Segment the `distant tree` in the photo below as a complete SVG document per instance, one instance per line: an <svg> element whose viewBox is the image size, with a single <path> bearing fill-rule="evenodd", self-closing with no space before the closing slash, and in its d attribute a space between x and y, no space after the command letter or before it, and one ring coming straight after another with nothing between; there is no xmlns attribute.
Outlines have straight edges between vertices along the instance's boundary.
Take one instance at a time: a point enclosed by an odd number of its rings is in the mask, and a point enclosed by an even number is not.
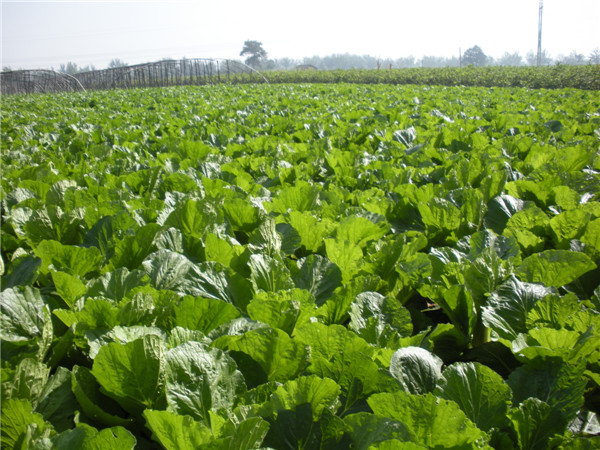
<svg viewBox="0 0 600 450"><path fill-rule="evenodd" d="M124 67L128 65L127 63L123 61L118 58L113 58L109 63L108 68L113 68Z"/></svg>
<svg viewBox="0 0 600 450"><path fill-rule="evenodd" d="M547 66L552 64L553 60L549 54L546 50L542 50L541 65L543 66ZM531 51L527 53L526 57L526 61L528 65L533 66L537 65L537 54Z"/></svg>
<svg viewBox="0 0 600 450"><path fill-rule="evenodd" d="M251 67L257 69L261 67L261 63L267 59L267 53L262 46L262 43L257 41L251 40L246 40L242 50L239 56L251 55L246 58L245 63Z"/></svg>
<svg viewBox="0 0 600 450"><path fill-rule="evenodd" d="M588 60L590 64L600 64L600 48L595 48L590 55L589 54Z"/></svg>
<svg viewBox="0 0 600 450"><path fill-rule="evenodd" d="M497 64L503 66L521 66L523 63L523 59L518 52L511 53L505 52L503 56L498 59Z"/></svg>
<svg viewBox="0 0 600 450"><path fill-rule="evenodd" d="M474 46L474 47L467 49L464 54L462 58L463 65L484 66L487 61L487 57L479 46Z"/></svg>
<svg viewBox="0 0 600 450"><path fill-rule="evenodd" d="M71 75L78 73L79 70L77 64L72 62L68 62L67 64L61 64L59 70L59 72Z"/></svg>
<svg viewBox="0 0 600 450"><path fill-rule="evenodd" d="M585 56L582 54L578 54L577 52L573 51L568 56L560 55L557 58L557 63L568 65L581 65L585 64Z"/></svg>
<svg viewBox="0 0 600 450"><path fill-rule="evenodd" d="M11 66L3 66L2 69L3 73L4 72L12 71L12 70Z"/></svg>

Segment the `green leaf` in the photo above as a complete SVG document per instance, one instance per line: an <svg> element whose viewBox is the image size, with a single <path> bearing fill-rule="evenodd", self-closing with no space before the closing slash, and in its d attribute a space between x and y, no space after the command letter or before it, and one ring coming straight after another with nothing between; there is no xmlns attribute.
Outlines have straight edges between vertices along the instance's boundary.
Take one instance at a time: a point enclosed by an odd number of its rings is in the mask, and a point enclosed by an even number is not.
<svg viewBox="0 0 600 450"><path fill-rule="evenodd" d="M389 225L383 222L376 224L364 217L354 215L346 218L340 222L336 231L336 239L340 241L348 241L352 244L362 248L365 248L370 241L376 240L384 236L389 230Z"/></svg>
<svg viewBox="0 0 600 450"><path fill-rule="evenodd" d="M274 292L293 288L294 284L291 278L290 272L281 261L267 255L259 254L255 254L250 256L249 264L251 272L250 278L252 282L255 291L262 290L268 292Z"/></svg>
<svg viewBox="0 0 600 450"><path fill-rule="evenodd" d="M124 345L119 343L111 343L102 347L94 360L92 368L92 373L99 383L109 395L119 402L123 407L133 412L140 412L145 408L152 408L158 400L161 391L163 387L164 343L160 338L154 335L147 335L140 339L128 343Z"/></svg>
<svg viewBox="0 0 600 450"><path fill-rule="evenodd" d="M136 446L137 442L133 434L124 428L119 426L105 429L98 431L94 428L81 422L76 428L64 432L52 439L54 448L58 450L66 450L75 448L85 450L100 450L104 449L127 450L133 450Z"/></svg>
<svg viewBox="0 0 600 450"><path fill-rule="evenodd" d="M354 331L368 342L379 347L393 347L397 346L400 338L410 336L413 330L413 326L409 311L400 304L397 300L389 298L375 292L363 292L357 296L351 307L349 328Z"/></svg>
<svg viewBox="0 0 600 450"><path fill-rule="evenodd" d="M229 350L243 352L259 364L266 374L269 381L278 381L283 382L298 376L308 364L308 353L304 346L296 340L291 338L283 330L268 328L261 328L256 330L248 331L242 336L224 336L214 342L215 346Z"/></svg>
<svg viewBox="0 0 600 450"><path fill-rule="evenodd" d="M403 424L410 436L407 440L431 448L480 448L487 442L487 435L473 424L466 416L455 402L438 398L430 393L422 395L414 395L401 391L396 392L375 394L368 398L368 403L375 414L395 420Z"/></svg>
<svg viewBox="0 0 600 450"><path fill-rule="evenodd" d="M61 309L54 309L53 314L57 316L68 328L77 323L76 330L82 332L88 329L110 329L118 324L119 313L119 309L106 300L102 299L87 299L83 309L79 311L73 311Z"/></svg>
<svg viewBox="0 0 600 450"><path fill-rule="evenodd" d="M291 211L297 211L301 212L310 211L316 208L319 203L319 190L314 186L304 181L300 181L293 186L283 188L278 192L276 197L272 199L272 204L266 203L265 207L270 211L282 214Z"/></svg>
<svg viewBox="0 0 600 450"><path fill-rule="evenodd" d="M21 345L26 344L30 344L44 335L44 329L49 327L52 331L52 326L49 315L49 309L37 288L25 287L16 287L6 289L0 293L0 305L2 314L0 317L0 336L3 341L13 342Z"/></svg>
<svg viewBox="0 0 600 450"><path fill-rule="evenodd" d="M316 312L315 300L308 291L301 289L294 289L290 290L273 292L258 292L247 306L248 315L251 319L262 322L269 325L273 328L277 328L282 330L291 335L296 327L308 322L311 316L314 316Z"/></svg>
<svg viewBox="0 0 600 450"><path fill-rule="evenodd" d="M69 307L72 307L76 300L86 294L87 289L83 282L77 277L64 272L56 271L51 271L51 276L58 294Z"/></svg>
<svg viewBox="0 0 600 450"><path fill-rule="evenodd" d="M132 271L138 268L142 263L156 248L154 241L161 228L158 224L151 223L135 229L135 235L130 236L126 236L116 243L114 254L111 258L109 266L113 269L124 267Z"/></svg>
<svg viewBox="0 0 600 450"><path fill-rule="evenodd" d="M350 241L341 241L334 239L328 238L324 240L328 259L339 267L342 273L342 278L345 283L360 270L363 260L363 253L360 247L351 243Z"/></svg>
<svg viewBox="0 0 600 450"><path fill-rule="evenodd" d="M259 213L259 209L253 206L250 201L239 198L231 198L226 201L223 206L223 212L226 218L231 225L233 230L239 230L248 233L252 232L260 224L261 218Z"/></svg>
<svg viewBox="0 0 600 450"><path fill-rule="evenodd" d="M558 434L562 434L566 427L567 423L564 417L556 410L537 398L527 398L518 408L510 411L508 417L517 436L519 448L530 450L544 450L548 448L550 438Z"/></svg>
<svg viewBox="0 0 600 450"><path fill-rule="evenodd" d="M332 380L328 378L320 378L311 374L310 376L302 376L287 382L277 388L271 397L271 405L274 412L285 410L296 410L297 407L309 403L312 408L312 418L316 423L326 410L334 415L341 405L338 398L341 391L340 386Z"/></svg>
<svg viewBox="0 0 600 450"><path fill-rule="evenodd" d="M486 432L493 428L501 429L505 424L508 411L511 403L512 391L499 374L488 367L478 363L455 363L445 369L435 391L436 395L447 400L455 401L466 415L477 427Z"/></svg>
<svg viewBox="0 0 600 450"><path fill-rule="evenodd" d="M425 225L428 231L436 232L440 231L447 232L451 232L458 229L461 223L462 214L460 210L449 201L438 197L436 197L425 203L419 203L417 207L421 216L421 219Z"/></svg>
<svg viewBox="0 0 600 450"><path fill-rule="evenodd" d="M519 256L519 248L514 239L499 235L496 234L490 230L485 230L474 233L470 238L469 243L470 246L468 255L471 260L474 260L490 249L503 260L506 260L510 258L515 258Z"/></svg>
<svg viewBox="0 0 600 450"><path fill-rule="evenodd" d="M491 294L488 300L481 310L482 321L486 326L491 328L502 337L512 340L516 338L519 333L525 333L527 330L526 325L528 313L540 299L554 292L553 288L548 288L538 284L522 282L517 279L514 275L511 275L507 281L498 287L496 291Z"/></svg>
<svg viewBox="0 0 600 450"><path fill-rule="evenodd" d="M323 246L324 239L331 234L335 227L334 222L325 218L318 219L309 213L304 213L293 209L289 214L289 223L298 233L300 237L302 246L309 252L317 253Z"/></svg>
<svg viewBox="0 0 600 450"><path fill-rule="evenodd" d="M223 300L234 305L243 310L245 309L253 294L252 284L246 279L229 268L217 262L202 262L192 266L186 277L183 293L191 295Z"/></svg>
<svg viewBox="0 0 600 450"><path fill-rule="evenodd" d="M419 347L404 347L396 351L392 356L389 370L391 374L400 384L405 391L414 394L421 394L431 392L435 389L438 380L442 375L441 368L444 362L435 355L424 349Z"/></svg>
<svg viewBox="0 0 600 450"><path fill-rule="evenodd" d="M523 210L531 202L525 202L509 195L499 195L488 202L487 208L487 212L484 218L484 224L486 228L490 228L497 234L502 234L507 223L510 218L519 211Z"/></svg>
<svg viewBox="0 0 600 450"><path fill-rule="evenodd" d="M225 240L218 237L212 233L206 235L204 240L206 261L213 261L218 262L227 267L229 267L235 270L240 263L241 256L246 249L240 245L233 245Z"/></svg>
<svg viewBox="0 0 600 450"><path fill-rule="evenodd" d="M99 385L89 369L88 368L75 365L72 370L71 379L71 388L83 412L90 418L106 426L130 426L134 419L121 417L125 413L114 400L101 393Z"/></svg>
<svg viewBox="0 0 600 450"><path fill-rule="evenodd" d="M586 227L585 231L581 237L581 241L585 244L590 246L594 248L596 252L600 252L600 219L596 219L589 222Z"/></svg>
<svg viewBox="0 0 600 450"><path fill-rule="evenodd" d="M160 290L167 290L182 291L186 275L193 265L189 259L178 253L167 250L160 250L147 257L142 264L143 268L150 278L153 288Z"/></svg>
<svg viewBox="0 0 600 450"><path fill-rule="evenodd" d="M123 344L134 341L148 335L153 335L158 337L162 340L166 340L166 333L159 328L144 326L116 326L107 331L101 330L91 330L85 332L85 336L88 342L89 348L88 356L92 359L95 358L101 347L109 343L116 342Z"/></svg>
<svg viewBox="0 0 600 450"><path fill-rule="evenodd" d="M94 247L87 248L70 245L64 245L59 242L51 240L43 240L34 250L35 254L41 258L43 270L47 271L50 269L65 272L74 276L84 277L89 273L99 270L104 259L98 248Z"/></svg>
<svg viewBox="0 0 600 450"><path fill-rule="evenodd" d="M365 387L367 393L377 390L380 377L377 365L371 358L375 348L351 331L340 325L326 325L318 323L310 323L296 329L296 338L301 342L310 347L311 362L307 372L330 378L346 390L350 389L355 379L360 380Z"/></svg>
<svg viewBox="0 0 600 450"><path fill-rule="evenodd" d="M210 426L210 418L209 411L216 411L222 408L228 409L232 407L238 395L246 390L243 376L237 369L234 360L229 356L219 349L211 348L200 342L189 341L167 351L165 361L166 396L169 406L169 410L181 415L188 415Z"/></svg>
<svg viewBox="0 0 600 450"><path fill-rule="evenodd" d="M233 305L222 300L199 297L185 296L173 309L175 321L175 325L192 330L197 330L207 334L215 328L236 318L240 317L240 313Z"/></svg>
<svg viewBox="0 0 600 450"><path fill-rule="evenodd" d="M330 298L335 289L341 285L342 274L339 268L325 257L320 255L310 255L297 261L296 266L291 268L291 275L296 287L309 291L314 297L319 305L320 305Z"/></svg>
<svg viewBox="0 0 600 450"><path fill-rule="evenodd" d="M39 269L42 263L41 259L36 257L27 255L12 261L8 265L6 273L2 275L1 284L2 282L2 289L5 289L17 286L21 286L32 285L38 277ZM2 239L6 239L4 235Z"/></svg>
<svg viewBox="0 0 600 450"><path fill-rule="evenodd" d="M344 422L350 427L350 434L353 446L352 448L361 449L373 448L372 445L396 438L404 444L413 436L403 423L384 417L364 412L349 415L344 418Z"/></svg>
<svg viewBox="0 0 600 450"><path fill-rule="evenodd" d="M583 375L585 368L584 360L577 364L570 364L558 358L550 358L546 360L524 365L518 368L510 375L508 382L513 392L513 404L523 402L530 397L534 397L544 402L553 409L559 411L566 421L572 420L583 405L584 400L583 396L587 381Z"/></svg>
<svg viewBox="0 0 600 450"><path fill-rule="evenodd" d="M564 211L550 220L550 225L553 235L553 239L557 246L557 248L568 249L571 239L580 238L590 221L591 217L590 213L582 209L574 209L572 210Z"/></svg>
<svg viewBox="0 0 600 450"><path fill-rule="evenodd" d="M147 284L148 280L145 276L146 274L141 270L134 270L130 272L127 268L121 267L112 272L107 273L96 279L88 284L88 288L87 295L94 297L103 297L111 299L119 303L133 288Z"/></svg>
<svg viewBox="0 0 600 450"><path fill-rule="evenodd" d="M596 264L585 254L577 252L565 250L547 250L543 252L534 254L524 259L522 263L517 269L515 274L525 282L542 283L547 286L559 287L570 283L574 281L584 274L596 268Z"/></svg>
<svg viewBox="0 0 600 450"><path fill-rule="evenodd" d="M49 424L45 422L41 414L33 412L31 404L28 400L22 399L10 399L2 402L1 415L1 421L2 425L0 434L2 447L8 449L17 449L22 448L27 430L29 425L33 424L38 427L39 432L52 428Z"/></svg>
<svg viewBox="0 0 600 450"><path fill-rule="evenodd" d="M31 401L34 406L36 406L46 384L50 373L50 368L43 363L30 357L26 357L20 360L10 380L3 380L3 396L8 398L15 397L27 399Z"/></svg>
<svg viewBox="0 0 600 450"><path fill-rule="evenodd" d="M176 414L169 411L161 411L146 409L143 413L147 426L152 432L153 439L158 442L167 450L195 450L208 443L214 440L214 436L210 429L200 422L195 421L191 416Z"/></svg>
<svg viewBox="0 0 600 450"><path fill-rule="evenodd" d="M216 209L212 204L207 201L188 199L181 203L169 216L166 220L164 225L168 227L173 227L178 229L182 232L184 236L190 236L199 238L203 237L205 231L210 225L223 222Z"/></svg>
<svg viewBox="0 0 600 450"><path fill-rule="evenodd" d="M75 397L71 389L71 381L72 375L70 371L63 367L58 367L56 371L48 380L38 398L35 407L35 411L41 414L46 420L52 424L57 433L73 427L75 413L79 406Z"/></svg>

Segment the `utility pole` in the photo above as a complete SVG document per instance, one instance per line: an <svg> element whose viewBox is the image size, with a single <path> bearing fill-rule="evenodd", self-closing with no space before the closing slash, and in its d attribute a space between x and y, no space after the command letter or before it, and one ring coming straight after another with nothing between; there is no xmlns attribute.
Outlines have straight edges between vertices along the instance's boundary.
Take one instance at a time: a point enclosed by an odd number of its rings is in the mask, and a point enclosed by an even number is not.
<svg viewBox="0 0 600 450"><path fill-rule="evenodd" d="M537 59L537 66L541 66L542 62L542 27L543 5L543 0L540 0L539 5L539 15L538 36Z"/></svg>

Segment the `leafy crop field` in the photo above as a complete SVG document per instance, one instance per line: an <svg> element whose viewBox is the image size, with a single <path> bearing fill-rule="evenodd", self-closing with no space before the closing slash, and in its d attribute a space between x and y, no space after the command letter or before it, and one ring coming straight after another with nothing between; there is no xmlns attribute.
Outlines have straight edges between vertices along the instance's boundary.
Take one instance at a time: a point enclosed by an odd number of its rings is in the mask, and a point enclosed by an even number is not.
<svg viewBox="0 0 600 450"><path fill-rule="evenodd" d="M191 449L420 449L443 448L591 449L600 447L600 95L597 91L333 84L324 85L283 84L171 88L3 98L1 141L2 258L1 327L2 349L2 448Z"/></svg>

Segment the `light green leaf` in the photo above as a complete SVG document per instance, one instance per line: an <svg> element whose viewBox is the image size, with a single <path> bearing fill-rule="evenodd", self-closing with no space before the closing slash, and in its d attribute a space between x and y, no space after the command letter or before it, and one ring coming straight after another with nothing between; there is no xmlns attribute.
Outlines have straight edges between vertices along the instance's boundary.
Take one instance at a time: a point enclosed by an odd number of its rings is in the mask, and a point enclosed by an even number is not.
<svg viewBox="0 0 600 450"><path fill-rule="evenodd" d="M335 414L338 409L341 405L338 397L341 392L340 386L332 380L328 378L320 378L311 374L310 376L302 376L287 382L277 388L271 397L271 405L274 412L281 410L294 410L299 406L308 403L312 406L313 421L317 421L327 409L331 414Z"/></svg>
<svg viewBox="0 0 600 450"><path fill-rule="evenodd" d="M110 428L106 428L100 431L84 423L80 423L76 428L64 432L52 439L53 443L53 448L60 450L80 449L85 450L102 450L106 449L123 450L133 450L136 446L137 442L135 438L129 431L124 428L119 426Z"/></svg>
<svg viewBox="0 0 600 450"><path fill-rule="evenodd" d="M253 294L252 284L246 279L229 268L219 263L210 261L193 265L186 277L183 293L191 295L223 300L234 305L243 310L245 309Z"/></svg>
<svg viewBox="0 0 600 450"><path fill-rule="evenodd" d="M267 255L259 254L255 254L250 256L249 264L251 272L250 278L255 291L262 290L268 292L274 292L293 288L294 284L291 278L290 272L281 261Z"/></svg>
<svg viewBox="0 0 600 450"><path fill-rule="evenodd" d="M75 276L83 277L89 273L99 270L104 259L99 249L95 247L91 247L87 248L70 245L64 245L59 242L51 240L43 240L34 250L35 254L42 259L42 268L46 271L53 269L57 271L62 271Z"/></svg>
<svg viewBox="0 0 600 450"><path fill-rule="evenodd" d="M140 265L156 248L154 241L161 228L158 224L152 223L137 228L134 235L128 235L116 243L114 254L111 258L108 266L109 270L124 267L130 270L138 269Z"/></svg>
<svg viewBox="0 0 600 450"><path fill-rule="evenodd" d="M314 297L319 305L320 305L330 298L334 290L341 285L342 275L339 268L325 257L320 255L309 255L309 256L298 260L296 264L296 268L291 267L291 275L296 287L309 291Z"/></svg>
<svg viewBox="0 0 600 450"><path fill-rule="evenodd" d="M214 346L232 351L243 352L259 364L266 374L269 381L278 381L282 382L297 377L308 364L308 353L304 346L296 340L291 338L283 330L268 328L261 328L256 330L248 331L242 336L224 336L214 342Z"/></svg>
<svg viewBox="0 0 600 450"><path fill-rule="evenodd" d="M148 256L142 264L144 270L150 278L153 287L159 290L171 290L178 291L182 289L185 281L185 277L190 269L193 265L189 259L178 253L167 250L160 250Z"/></svg>
<svg viewBox="0 0 600 450"><path fill-rule="evenodd" d="M357 296L351 307L349 328L354 331L368 342L379 347L393 347L397 346L400 338L410 336L413 330L413 326L409 311L405 308L395 299L390 299L376 292L363 292Z"/></svg>
<svg viewBox="0 0 600 450"><path fill-rule="evenodd" d="M152 432L153 439L158 442L167 450L195 450L208 443L214 440L214 436L210 429L200 422L195 421L191 416L176 414L169 411L161 411L146 409L143 414L146 421L147 426Z"/></svg>
<svg viewBox="0 0 600 450"><path fill-rule="evenodd" d="M311 363L307 371L333 380L346 390L350 389L355 379L360 380L363 384L366 394L377 390L380 377L377 365L371 358L375 349L353 332L340 325L326 325L318 323L310 323L296 329L296 338L301 342L310 347Z"/></svg>
<svg viewBox="0 0 600 450"><path fill-rule="evenodd" d="M45 422L41 414L33 412L31 404L28 400L14 398L2 402L1 415L1 421L2 425L0 433L1 439L0 443L3 448L10 449L20 449L24 442L27 429L30 424L35 424L40 432L51 428L51 425Z"/></svg>
<svg viewBox="0 0 600 450"><path fill-rule="evenodd" d="M384 236L389 230L389 226L387 223L383 222L376 224L364 217L357 216L353 215L346 218L340 222L336 231L336 238L340 241L348 241L354 245L363 248L371 241L376 240Z"/></svg>
<svg viewBox="0 0 600 450"><path fill-rule="evenodd" d="M488 367L478 363L455 363L445 369L434 393L438 396L447 400L455 401L470 420L479 428L484 431L488 431L493 427L500 429L505 425L507 413L511 403L512 393L510 388L505 382L501 376Z"/></svg>
<svg viewBox="0 0 600 450"><path fill-rule="evenodd" d="M216 209L212 204L204 200L200 200L188 199L181 203L169 216L166 220L164 225L168 227L173 227L178 229L182 232L184 236L190 236L202 238L206 229L211 225L217 223L222 223L223 221Z"/></svg>
<svg viewBox="0 0 600 450"><path fill-rule="evenodd" d="M389 370L391 374L400 384L405 391L414 394L421 394L431 392L435 389L438 380L442 374L441 369L443 362L439 357L420 347L405 347L396 351L392 356Z"/></svg>
<svg viewBox="0 0 600 450"><path fill-rule="evenodd" d="M275 198L272 199L272 203L265 203L265 208L270 211L282 214L291 211L297 211L301 212L310 211L316 208L319 203L319 190L314 186L304 181L299 181L294 186L284 187L277 193Z"/></svg>
<svg viewBox="0 0 600 450"><path fill-rule="evenodd" d="M280 329L291 335L296 327L308 322L311 316L314 316L316 312L315 300L309 292L303 289L293 289L284 291L272 292L260 292L255 295L248 305L247 309L249 317L254 320L262 322L271 326L271 327Z"/></svg>
<svg viewBox="0 0 600 450"><path fill-rule="evenodd" d="M173 309L175 321L175 325L192 330L197 330L207 334L214 329L221 325L241 316L238 310L233 305L222 300L212 298L194 297L188 295L183 298Z"/></svg>
<svg viewBox="0 0 600 450"><path fill-rule="evenodd" d="M258 208L252 205L249 200L245 200L240 198L230 198L223 205L223 211L226 218L231 225L233 230L239 230L248 233L252 232L260 223L261 219Z"/></svg>
<svg viewBox="0 0 600 450"><path fill-rule="evenodd" d="M383 393L371 395L367 402L375 414L395 420L403 424L410 436L407 440L431 448L481 448L486 442L488 438L486 434L475 426L466 416L455 402L438 398L430 393L422 395L414 395L401 391L391 393Z"/></svg>
<svg viewBox="0 0 600 450"><path fill-rule="evenodd" d="M406 428L403 423L384 417L364 412L361 412L356 414L352 414L345 417L344 422L351 428L349 433L354 449L362 449L379 448L371 446L395 438L396 438L404 444L413 436Z"/></svg>
<svg viewBox="0 0 600 450"><path fill-rule="evenodd" d="M37 339L42 337L44 333L44 328L51 327L51 322L48 322L49 318L49 309L38 290L27 286L28 287L16 287L6 289L0 293L0 305L2 313L0 317L0 336L3 341L25 344L32 343Z"/></svg>
<svg viewBox="0 0 600 450"><path fill-rule="evenodd" d="M106 391L112 397L124 407L132 412L139 411L145 408L152 408L157 401L163 386L163 372L165 344L160 338L154 335L148 335L124 345L119 343L112 343L102 346L93 362L92 373L99 383Z"/></svg>
<svg viewBox="0 0 600 450"><path fill-rule="evenodd" d="M61 271L51 271L51 276L58 294L69 307L72 307L76 300L84 295L87 291L85 284L77 277Z"/></svg>
<svg viewBox="0 0 600 450"><path fill-rule="evenodd" d="M318 219L309 213L304 213L293 209L289 214L289 223L298 233L300 237L302 246L309 252L317 253L323 246L324 239L331 234L335 227L335 223L326 218Z"/></svg>
<svg viewBox="0 0 600 450"><path fill-rule="evenodd" d="M222 408L231 408L239 395L246 390L243 376L237 369L233 359L219 349L212 348L200 342L189 341L167 351L165 361L166 394L170 412L175 412L180 415L189 415L197 420L204 421L205 425L210 425L209 411L216 411Z"/></svg>
<svg viewBox="0 0 600 450"><path fill-rule="evenodd" d="M360 247L348 241L341 241L334 239L328 238L324 240L328 259L339 267L342 273L342 278L345 283L360 270L363 260L363 253Z"/></svg>
<svg viewBox="0 0 600 450"><path fill-rule="evenodd" d="M96 279L88 284L88 288L87 295L94 297L103 297L111 299L119 303L133 288L145 285L148 283L145 272L141 270L134 270L130 272L127 268L121 267L112 272L107 273Z"/></svg>
<svg viewBox="0 0 600 450"><path fill-rule="evenodd" d="M547 286L559 287L571 283L584 274L596 268L596 264L586 255L582 253L565 250L547 250L540 253L534 254L524 259L521 265L516 269L516 275L524 281L536 283L542 283Z"/></svg>

